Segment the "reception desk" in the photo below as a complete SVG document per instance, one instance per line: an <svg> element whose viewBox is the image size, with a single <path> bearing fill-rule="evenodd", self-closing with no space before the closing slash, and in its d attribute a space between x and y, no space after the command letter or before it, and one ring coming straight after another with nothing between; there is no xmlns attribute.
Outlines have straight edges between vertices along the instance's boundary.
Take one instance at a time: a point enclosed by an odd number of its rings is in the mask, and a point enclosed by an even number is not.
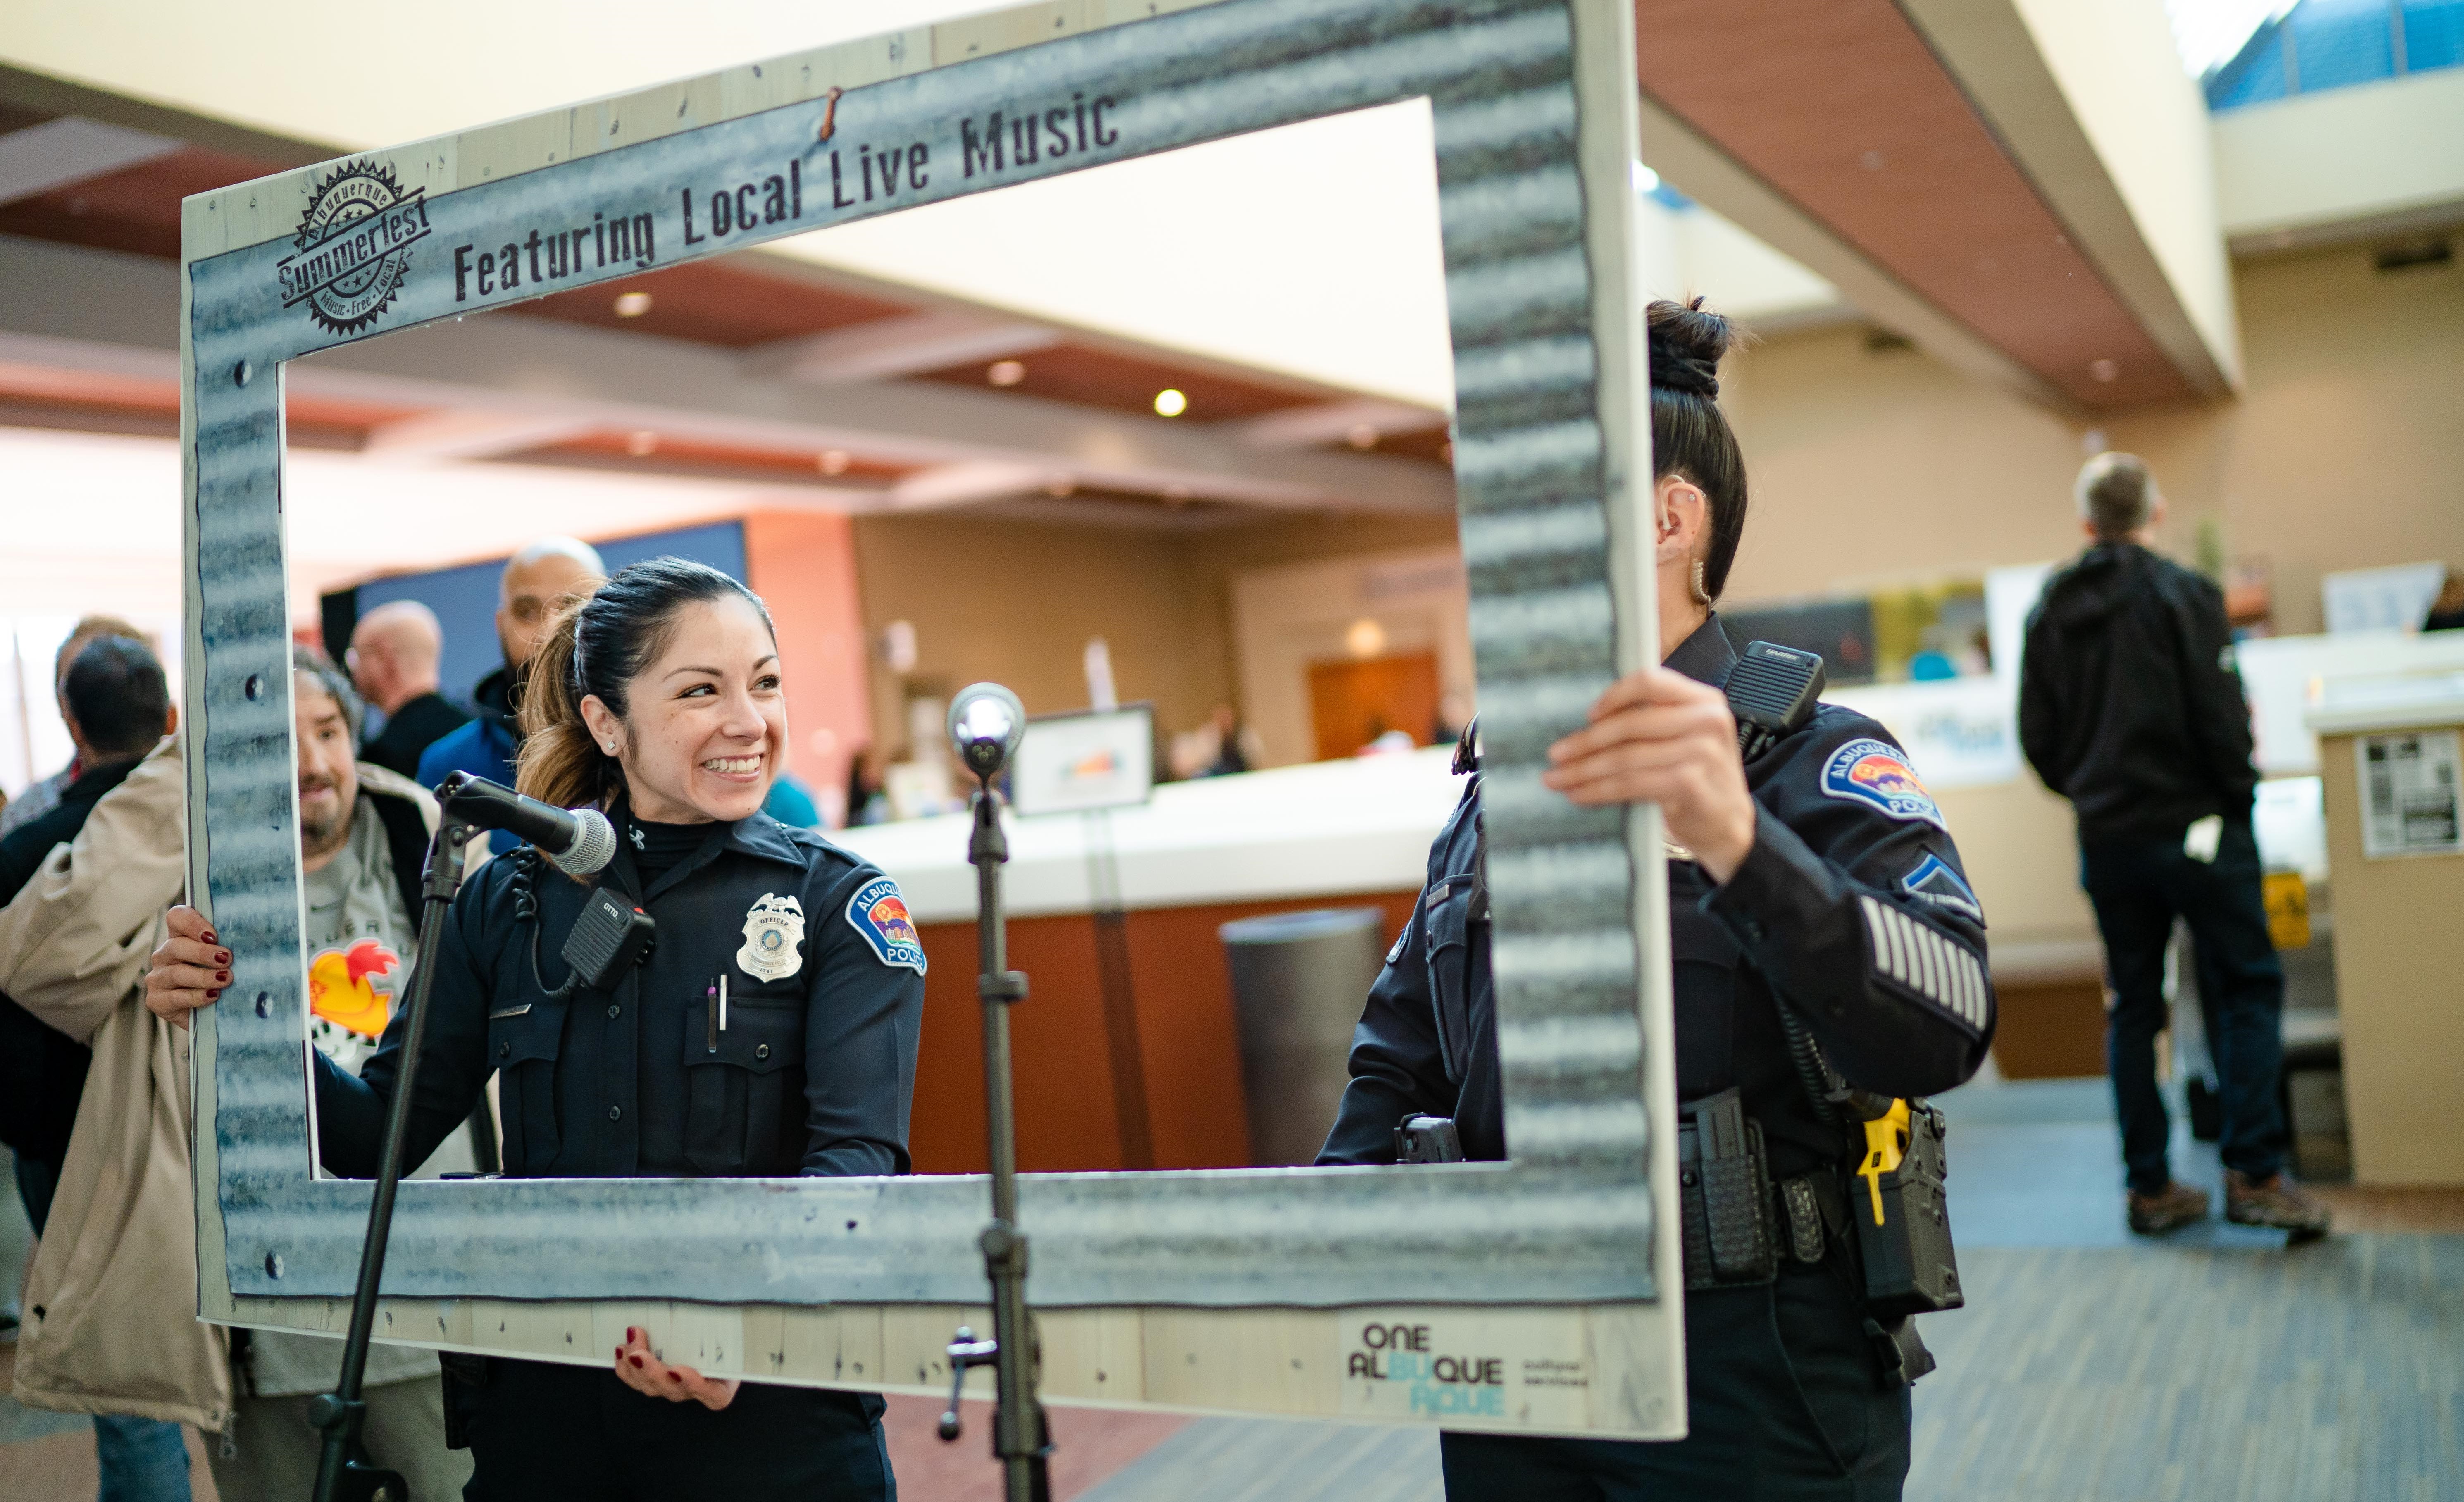
<svg viewBox="0 0 2464 1502"><path fill-rule="evenodd" d="M1447 747L1160 785L1149 805L1094 815L1005 816L1011 966L1029 975L1032 995L1012 1013L1020 1167L1033 1171L1246 1166L1250 1141L1229 970L1217 929L1234 918L1323 906L1379 907L1386 941L1407 921L1423 881L1429 846L1463 790ZM978 1172L987 1167L975 925L976 872L966 861L970 819L955 815L845 830L833 837L898 880L929 955L925 1016L911 1139L918 1172Z"/></svg>
<svg viewBox="0 0 2464 1502"><path fill-rule="evenodd" d="M2321 743L2321 768L2336 913L2335 968L2343 1032L2342 1056L2355 1181L2371 1184L2464 1184L2464 850L2457 842L2453 749L2464 737L2464 674L2445 673L2401 677L2330 679L2307 718ZM2442 765L2450 773L2443 798L2437 790Z"/></svg>

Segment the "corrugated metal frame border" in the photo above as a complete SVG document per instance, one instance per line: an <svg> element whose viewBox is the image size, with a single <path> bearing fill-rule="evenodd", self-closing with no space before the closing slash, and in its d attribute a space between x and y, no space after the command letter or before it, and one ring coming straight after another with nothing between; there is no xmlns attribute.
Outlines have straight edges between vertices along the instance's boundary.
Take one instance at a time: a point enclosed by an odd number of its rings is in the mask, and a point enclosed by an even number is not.
<svg viewBox="0 0 2464 1502"><path fill-rule="evenodd" d="M202 1265L224 1269L231 1296L348 1296L364 1222L367 1185L316 1178L303 1072L305 1003L283 542L283 363L317 350L537 296L537 281L477 294L473 247L501 246L649 212L659 266L891 209L1397 99L1427 97L1433 109L1458 397L1456 467L1487 755L1496 963L1511 1165L1029 1176L1022 1189L1039 1306L1610 1303L1655 1299L1654 1261L1673 1248L1664 897L1656 810L1579 811L1537 787L1543 752L1620 669L1657 658L1646 540L1638 536L1648 431L1627 184L1634 136L1631 17L1611 0L1224 0L881 78L836 99L840 198L852 196L847 146L924 142L928 166L899 203L827 207L822 99L803 99L434 194L400 223L414 239L399 298L363 330L334 335L283 300L275 264L301 248L286 237L222 251L192 210L184 299L187 666L191 885L236 958L227 999L199 1019L196 1150ZM979 1299L982 1180L427 1182L403 1186L385 1292L407 1297L889 1304ZM687 247L673 221L679 192L761 182L794 161L808 212L801 219ZM981 152L989 112L1069 108L1111 101L1067 156L992 168ZM629 263L572 272L553 291L630 274ZM607 116L561 111L568 132Z"/></svg>

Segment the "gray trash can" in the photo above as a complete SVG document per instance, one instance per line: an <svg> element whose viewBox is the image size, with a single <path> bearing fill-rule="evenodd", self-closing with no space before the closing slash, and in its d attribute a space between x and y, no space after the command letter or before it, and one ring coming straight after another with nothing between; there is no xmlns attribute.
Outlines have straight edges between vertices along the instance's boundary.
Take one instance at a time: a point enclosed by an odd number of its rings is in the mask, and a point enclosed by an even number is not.
<svg viewBox="0 0 2464 1502"><path fill-rule="evenodd" d="M1349 1076L1347 1065L1352 1037L1383 960L1381 909L1356 908L1274 915L1228 922L1218 930L1227 951L1235 999L1253 1165L1310 1164L1333 1124Z"/></svg>

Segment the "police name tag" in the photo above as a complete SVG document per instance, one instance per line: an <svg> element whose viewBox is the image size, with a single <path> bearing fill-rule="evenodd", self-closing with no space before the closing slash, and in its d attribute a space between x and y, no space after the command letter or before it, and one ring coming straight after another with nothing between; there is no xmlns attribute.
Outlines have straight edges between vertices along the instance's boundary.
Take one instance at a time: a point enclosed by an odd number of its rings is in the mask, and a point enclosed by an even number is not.
<svg viewBox="0 0 2464 1502"><path fill-rule="evenodd" d="M926 973L926 956L908 909L893 880L885 875L864 884L850 899L845 914L847 920L885 966L910 968L919 975Z"/></svg>
<svg viewBox="0 0 2464 1502"><path fill-rule="evenodd" d="M764 983L792 978L802 967L799 947L804 937L801 904L796 897L766 894L748 910L743 926L744 942L736 955L738 967Z"/></svg>

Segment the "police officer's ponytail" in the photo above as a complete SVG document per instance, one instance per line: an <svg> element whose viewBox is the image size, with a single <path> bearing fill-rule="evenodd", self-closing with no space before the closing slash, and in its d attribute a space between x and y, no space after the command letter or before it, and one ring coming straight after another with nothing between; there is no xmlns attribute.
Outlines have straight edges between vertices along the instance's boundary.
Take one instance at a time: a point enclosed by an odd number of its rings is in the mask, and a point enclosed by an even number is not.
<svg viewBox="0 0 2464 1502"><path fill-rule="evenodd" d="M595 740L582 715L582 700L595 695L621 721L628 717L630 684L663 651L685 606L737 595L752 605L776 643L775 628L763 601L738 581L709 566L675 557L661 557L624 567L589 595L566 603L534 653L519 712L524 738L516 777L519 792L559 806L603 806L626 784L620 762Z"/></svg>
<svg viewBox="0 0 2464 1502"><path fill-rule="evenodd" d="M1700 297L1685 304L1657 299L1646 310L1655 480L1675 473L1702 489L1708 499L1708 540L1701 575L1703 594L1715 601L1722 593L1738 547L1749 504L1745 466L1737 441L1718 403L1718 364L1727 351L1748 339L1744 330L1721 315L1705 310Z"/></svg>

